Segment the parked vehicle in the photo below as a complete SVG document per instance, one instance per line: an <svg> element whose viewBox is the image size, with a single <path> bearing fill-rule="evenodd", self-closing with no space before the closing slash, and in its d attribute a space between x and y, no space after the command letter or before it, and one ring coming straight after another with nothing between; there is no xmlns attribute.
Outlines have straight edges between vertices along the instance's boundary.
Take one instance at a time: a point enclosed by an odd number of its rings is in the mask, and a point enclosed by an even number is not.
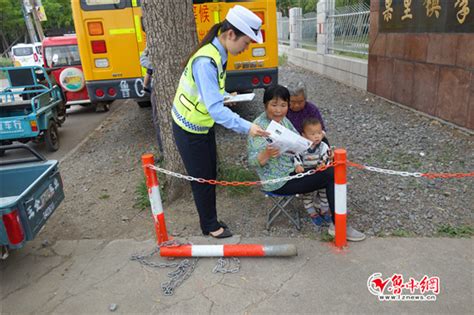
<svg viewBox="0 0 474 315"><path fill-rule="evenodd" d="M148 101L148 97L143 88L143 78L147 70L140 66L139 57L146 46L146 35L140 22L142 15L141 1L119 0L109 1L71 1L71 7L87 87L91 101L112 101L118 99L135 99L140 103ZM227 66L226 90L231 92L236 91L246 91L261 88L265 88L278 82L278 66L276 12L276 0L241 0L238 4L250 9L262 19L262 31L264 39L263 44L251 43L248 50L236 56L229 55ZM234 6L236 1L193 0L197 35L200 41L215 23L224 20L229 9ZM154 70L159 74L159 69Z"/></svg>
<svg viewBox="0 0 474 315"><path fill-rule="evenodd" d="M19 141L25 143L31 140L38 141L44 140L47 146L50 151L55 151L59 149L59 136L58 129L65 120L66 116L66 110L61 90L57 85L53 86L43 67L35 66L29 67L14 67L0 68L0 71L5 71L8 81L8 85L4 90L0 91L0 145L10 144L14 141ZM4 152L0 150L0 156Z"/></svg>
<svg viewBox="0 0 474 315"><path fill-rule="evenodd" d="M46 70L51 73L57 83L61 88L63 92L67 107L78 104L83 105L91 104L89 97L88 92L85 86L85 80L77 44L77 39L75 35L64 35L66 36L46 37L43 41L43 46L44 66Z"/></svg>
<svg viewBox="0 0 474 315"><path fill-rule="evenodd" d="M41 50L41 43L35 43L33 44L20 44L14 45L11 49L11 54L14 66L18 67L25 66L43 66L43 60Z"/></svg>
<svg viewBox="0 0 474 315"><path fill-rule="evenodd" d="M46 160L43 156L27 145L21 144L0 146L0 150L26 149L35 157L4 161L0 162L0 216L0 258L4 259L8 257L9 250L23 247L27 241L32 241L64 198L63 184L58 167L58 160Z"/></svg>

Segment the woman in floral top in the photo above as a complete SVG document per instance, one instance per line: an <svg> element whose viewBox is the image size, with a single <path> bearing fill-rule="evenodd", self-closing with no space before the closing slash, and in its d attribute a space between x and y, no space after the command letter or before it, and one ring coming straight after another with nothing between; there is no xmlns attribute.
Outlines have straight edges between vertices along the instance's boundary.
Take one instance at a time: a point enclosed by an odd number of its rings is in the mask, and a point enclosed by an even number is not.
<svg viewBox="0 0 474 315"><path fill-rule="evenodd" d="M266 180L279 178L294 174L294 164L291 156L284 154L280 155L279 149L272 147L263 137L248 137L248 160L250 165L256 169L258 175L262 181ZM334 221L334 179L333 168L331 167L323 171L319 171L311 175L287 181L263 185L263 190L282 195L303 194L313 192L319 189L325 189L327 196L331 213ZM277 85L267 88L264 94L264 103L265 111L252 122L264 129L266 129L272 120L277 122L296 133L298 133L286 116L289 107L290 95L288 89L280 85ZM365 235L347 225L347 239L353 241L359 241L364 239ZM334 226L332 223L328 230L329 234L334 235Z"/></svg>

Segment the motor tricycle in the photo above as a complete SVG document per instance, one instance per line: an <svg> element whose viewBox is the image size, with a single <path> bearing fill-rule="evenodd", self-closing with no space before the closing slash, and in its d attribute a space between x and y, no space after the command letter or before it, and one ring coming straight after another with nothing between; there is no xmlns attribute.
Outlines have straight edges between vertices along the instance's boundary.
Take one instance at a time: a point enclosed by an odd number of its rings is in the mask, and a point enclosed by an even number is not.
<svg viewBox="0 0 474 315"><path fill-rule="evenodd" d="M0 258L4 259L8 257L9 250L22 248L27 241L33 240L59 205L64 198L63 185L58 166L58 160L47 160L40 154L32 148L24 144L14 144L0 147L3 151L22 149L29 151L33 157L4 160L0 160Z"/></svg>

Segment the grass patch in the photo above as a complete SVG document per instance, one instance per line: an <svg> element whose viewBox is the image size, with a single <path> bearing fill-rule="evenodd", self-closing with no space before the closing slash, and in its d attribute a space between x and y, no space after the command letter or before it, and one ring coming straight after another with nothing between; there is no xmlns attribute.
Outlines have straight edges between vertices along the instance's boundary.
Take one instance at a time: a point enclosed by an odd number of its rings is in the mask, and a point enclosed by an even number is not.
<svg viewBox="0 0 474 315"><path fill-rule="evenodd" d="M279 55L278 58L278 62L279 66L283 66L287 64L288 60L288 56L285 54L281 55Z"/></svg>
<svg viewBox="0 0 474 315"><path fill-rule="evenodd" d="M396 229L398 230L394 230L390 235L396 237L410 237L414 235L410 232L403 229Z"/></svg>
<svg viewBox="0 0 474 315"><path fill-rule="evenodd" d="M218 180L233 181L240 181L238 182L247 181L254 181L258 180L258 176L254 172L247 169L241 166L235 165L219 165ZM227 186L225 189L229 192L231 196L240 196L249 193L254 189L253 186Z"/></svg>
<svg viewBox="0 0 474 315"><path fill-rule="evenodd" d="M458 226L453 226L446 224L447 225L442 225L438 228L437 235L438 236L446 237L459 238L468 238L473 236L474 232L474 228L471 226L466 225Z"/></svg>
<svg viewBox="0 0 474 315"><path fill-rule="evenodd" d="M99 199L104 200L109 198L111 196L107 194L103 194L99 196Z"/></svg>
<svg viewBox="0 0 474 315"><path fill-rule="evenodd" d="M135 191L136 197L136 201L134 205L134 207L140 210L143 210L150 209L150 203L148 195L148 187L147 189L145 178L142 178L144 179L140 182L138 184Z"/></svg>
<svg viewBox="0 0 474 315"><path fill-rule="evenodd" d="M323 242L330 242L334 241L334 237L330 235L327 231L328 230L324 230L321 234L320 240Z"/></svg>
<svg viewBox="0 0 474 315"><path fill-rule="evenodd" d="M368 60L368 55L366 54L350 52L339 51L335 51L334 54L341 56L356 58L361 59Z"/></svg>

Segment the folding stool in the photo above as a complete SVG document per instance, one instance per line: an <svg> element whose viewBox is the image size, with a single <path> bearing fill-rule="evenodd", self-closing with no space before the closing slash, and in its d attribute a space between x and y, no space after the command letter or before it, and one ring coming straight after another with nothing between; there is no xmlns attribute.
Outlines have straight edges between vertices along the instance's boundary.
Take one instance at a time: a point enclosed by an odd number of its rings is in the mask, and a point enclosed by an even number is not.
<svg viewBox="0 0 474 315"><path fill-rule="evenodd" d="M297 194L293 195L283 195L272 193L273 192L262 191L265 195L267 197L273 202L273 207L267 211L267 216L266 229L269 230L272 223L280 214L284 214L288 218L290 222L294 224L298 231L301 229L300 221L300 217L298 209L290 205L292 209L288 209L287 207L294 198L298 196Z"/></svg>

